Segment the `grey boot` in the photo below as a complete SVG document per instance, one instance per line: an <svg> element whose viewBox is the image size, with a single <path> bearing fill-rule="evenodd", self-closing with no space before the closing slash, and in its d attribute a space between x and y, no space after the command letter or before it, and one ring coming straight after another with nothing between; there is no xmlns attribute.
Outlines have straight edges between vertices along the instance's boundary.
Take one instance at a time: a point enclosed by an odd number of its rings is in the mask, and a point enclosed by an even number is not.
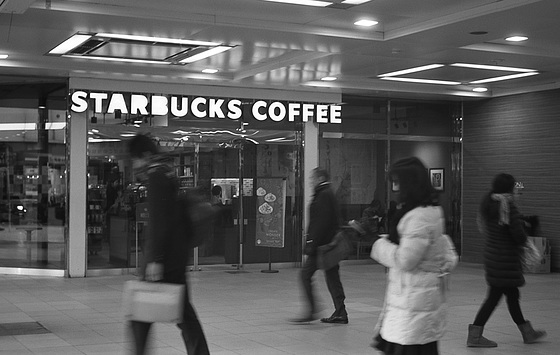
<svg viewBox="0 0 560 355"><path fill-rule="evenodd" d="M544 331L538 330L534 330L530 322L526 321L525 323L518 325L518 327L522 334L523 340L525 344L531 344L536 342L540 339L546 336L548 334Z"/></svg>
<svg viewBox="0 0 560 355"><path fill-rule="evenodd" d="M493 347L497 347L497 343L493 341L489 340L482 336L483 331L484 327L470 324L468 329L468 333L467 346L469 347L488 348Z"/></svg>

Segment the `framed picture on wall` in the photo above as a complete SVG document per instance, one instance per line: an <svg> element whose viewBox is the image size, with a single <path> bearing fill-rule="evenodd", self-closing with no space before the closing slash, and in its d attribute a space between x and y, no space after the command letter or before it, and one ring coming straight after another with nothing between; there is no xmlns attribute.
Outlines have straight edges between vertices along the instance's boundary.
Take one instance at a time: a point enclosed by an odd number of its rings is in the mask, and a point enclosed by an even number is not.
<svg viewBox="0 0 560 355"><path fill-rule="evenodd" d="M429 175L432 185L435 189L439 191L443 191L444 189L444 169L442 168L436 168L432 169L429 169Z"/></svg>

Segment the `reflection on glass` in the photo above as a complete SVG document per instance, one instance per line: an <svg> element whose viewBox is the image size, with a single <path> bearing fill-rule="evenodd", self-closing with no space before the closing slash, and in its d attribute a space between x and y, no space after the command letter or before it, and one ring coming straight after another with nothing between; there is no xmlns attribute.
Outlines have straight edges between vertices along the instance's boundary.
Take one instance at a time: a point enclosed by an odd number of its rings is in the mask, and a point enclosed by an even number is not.
<svg viewBox="0 0 560 355"><path fill-rule="evenodd" d="M65 111L41 110L18 108L0 108L3 124L0 128L0 267L47 269L65 269L66 177ZM31 125L34 130L27 130Z"/></svg>

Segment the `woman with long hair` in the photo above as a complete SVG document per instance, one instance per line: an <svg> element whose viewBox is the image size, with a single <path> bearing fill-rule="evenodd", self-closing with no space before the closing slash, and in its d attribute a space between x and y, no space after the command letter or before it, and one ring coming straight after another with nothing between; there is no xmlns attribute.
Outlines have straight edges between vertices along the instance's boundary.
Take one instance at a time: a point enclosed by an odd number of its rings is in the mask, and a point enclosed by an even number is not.
<svg viewBox="0 0 560 355"><path fill-rule="evenodd" d="M398 208L389 222L389 237L377 239L372 248L371 257L388 268L385 304L376 327L378 333L374 340L373 346L387 355L438 355L438 342L446 329L447 291L447 274L456 266L458 258L451 240L445 233L445 221L443 209L438 205L437 195L431 184L427 170L422 162L416 156L399 160L391 166L390 173L394 190L398 191Z"/></svg>
<svg viewBox="0 0 560 355"><path fill-rule="evenodd" d="M469 325L467 343L467 347L496 347L497 343L487 339L482 335L484 327L503 295L506 297L509 313L521 332L525 343L533 343L547 334L543 331L537 331L533 329L531 323L524 318L519 304L519 288L525 284L522 266L522 246L527 240L524 224L515 202L515 178L509 174L502 173L495 176L492 185L492 190L484 196L480 208L478 222L480 228L486 239L484 254L484 263L485 275L488 286L487 296L477 314L473 323Z"/></svg>

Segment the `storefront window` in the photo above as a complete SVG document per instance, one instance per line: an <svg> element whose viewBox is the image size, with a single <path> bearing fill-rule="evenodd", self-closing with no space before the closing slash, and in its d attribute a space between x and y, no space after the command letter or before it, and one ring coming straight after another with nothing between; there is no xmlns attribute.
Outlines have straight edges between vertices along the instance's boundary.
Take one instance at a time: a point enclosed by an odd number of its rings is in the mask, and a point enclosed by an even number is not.
<svg viewBox="0 0 560 355"><path fill-rule="evenodd" d="M102 114L96 113L91 109L85 113L88 121L87 261L88 269L134 268L142 263L144 242L148 226L141 213L149 191L133 170L126 151L126 141L137 133L149 134L157 143L161 152L166 155L176 174L182 189L196 192L220 210L203 245L192 251L192 267L208 265L238 265L247 263L282 262L295 262L300 255L301 245L301 205L302 201L301 166L301 128L294 122L261 121L247 117L244 100L238 119L221 118L205 119L188 116L177 118L170 114L156 116L115 112ZM275 240L271 248L266 239L271 236L262 232L265 221L258 208L264 203L256 193L264 179L274 180L278 200L265 202L281 208L282 213L274 213L282 241ZM124 102L131 100L130 94L123 94ZM202 110L206 107L202 105L196 108Z"/></svg>
<svg viewBox="0 0 560 355"><path fill-rule="evenodd" d="M66 262L66 194L67 176L65 134L66 136L66 110L49 109L49 105L65 107L65 90L61 90L61 102L57 104L47 100L45 105L38 108L14 107L0 107L0 267L11 268L55 269L65 270ZM21 106L29 106L37 102L35 98L20 101Z"/></svg>
<svg viewBox="0 0 560 355"><path fill-rule="evenodd" d="M390 164L398 159L410 156L416 156L423 160L430 172L439 173L440 200L447 216L447 231L454 239L457 245L460 245L460 229L461 183L460 178L461 136L460 103L413 101L376 100L345 97L342 111L343 124L339 126L320 126L319 157L320 165L330 172L334 188L340 203L344 222L360 219L370 204L374 203L380 210L379 223L376 227L377 233L387 229L387 216L391 207L395 205L396 196L389 186L386 171ZM366 257L360 254L360 241L365 235L353 234L357 249L356 258Z"/></svg>

